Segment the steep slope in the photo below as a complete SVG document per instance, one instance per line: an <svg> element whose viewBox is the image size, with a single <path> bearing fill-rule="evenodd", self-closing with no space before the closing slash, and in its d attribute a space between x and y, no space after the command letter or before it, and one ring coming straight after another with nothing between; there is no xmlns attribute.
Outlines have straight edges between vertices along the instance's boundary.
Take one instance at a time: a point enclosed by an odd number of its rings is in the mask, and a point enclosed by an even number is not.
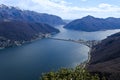
<svg viewBox="0 0 120 80"><path fill-rule="evenodd" d="M43 13L38 13L33 11L25 10L21 10L17 8L13 7L10 6L10 7L3 4L1 5L0 6L0 20L5 20L3 19L8 20L16 20L23 21L32 22L36 22L45 23L51 25L57 25L64 24L63 20L59 17L54 15L47 14Z"/></svg>
<svg viewBox="0 0 120 80"><path fill-rule="evenodd" d="M60 31L46 24L41 23L37 23L31 22L31 23L19 21L10 21L6 20L8 21L0 21L0 47L7 47L15 45L24 43L24 42L33 40L39 37L40 38L45 37L45 34L57 33Z"/></svg>
<svg viewBox="0 0 120 80"><path fill-rule="evenodd" d="M110 17L105 19L100 18L96 18L92 16L87 16L85 17L81 18L83 19L79 19L75 20L68 24L63 27L69 29L77 30L80 31L78 30L83 31L89 31L87 32L92 31L106 30L111 29L120 29L120 18L114 18Z"/></svg>
<svg viewBox="0 0 120 80"><path fill-rule="evenodd" d="M107 38L103 40L102 41L101 43L93 47L93 49L91 51L91 58L89 62L88 69L89 71L94 72L108 73L110 74L109 76L109 80L119 80L120 78L120 32L118 33L117 33L113 35L112 35Z"/></svg>

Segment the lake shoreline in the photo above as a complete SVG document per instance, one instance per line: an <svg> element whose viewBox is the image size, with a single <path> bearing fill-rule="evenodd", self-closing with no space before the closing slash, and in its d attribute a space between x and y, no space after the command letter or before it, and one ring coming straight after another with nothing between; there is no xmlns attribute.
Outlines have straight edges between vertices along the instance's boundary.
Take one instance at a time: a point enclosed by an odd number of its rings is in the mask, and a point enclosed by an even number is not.
<svg viewBox="0 0 120 80"><path fill-rule="evenodd" d="M33 39L26 41L12 41L12 44L9 44L8 42L7 46L3 47L5 46L1 46L0 49L1 50L8 48L14 47L18 47L28 43L30 43L40 39L40 40L43 39L47 38L53 35L52 33L50 34L44 34L40 35L34 39ZM7 39L7 41L8 41L8 40ZM9 41L10 41L10 40L9 39Z"/></svg>

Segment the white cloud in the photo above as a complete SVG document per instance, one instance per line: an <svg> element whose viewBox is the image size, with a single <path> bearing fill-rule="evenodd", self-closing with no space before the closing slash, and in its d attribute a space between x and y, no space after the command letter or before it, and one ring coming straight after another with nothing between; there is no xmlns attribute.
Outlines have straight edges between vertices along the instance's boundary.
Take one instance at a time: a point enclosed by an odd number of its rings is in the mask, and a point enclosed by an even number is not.
<svg viewBox="0 0 120 80"><path fill-rule="evenodd" d="M88 0L80 0L84 2Z"/></svg>
<svg viewBox="0 0 120 80"><path fill-rule="evenodd" d="M49 0L51 1L59 4L66 5L73 4L64 0Z"/></svg>
<svg viewBox="0 0 120 80"><path fill-rule="evenodd" d="M104 3L100 3L102 4L99 4L99 8L109 8L114 7L112 5Z"/></svg>
<svg viewBox="0 0 120 80"><path fill-rule="evenodd" d="M45 13L54 14L62 17L63 18L78 18L88 15L92 15L98 17L106 17L111 16L116 17L120 17L119 13L120 11L120 7L118 6L108 4L104 3L102 3L95 7L88 7L90 8L82 7L74 6L70 5L73 3L70 3L64 0L0 0L0 3L4 3L8 5L18 6L19 7L23 9L27 9L36 11L41 13Z"/></svg>

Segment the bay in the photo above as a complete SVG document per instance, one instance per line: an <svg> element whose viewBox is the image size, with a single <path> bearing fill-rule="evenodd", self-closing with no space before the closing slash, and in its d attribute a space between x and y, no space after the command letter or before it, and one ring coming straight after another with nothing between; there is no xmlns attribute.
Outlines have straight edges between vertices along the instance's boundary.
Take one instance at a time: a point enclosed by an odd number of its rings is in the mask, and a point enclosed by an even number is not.
<svg viewBox="0 0 120 80"><path fill-rule="evenodd" d="M71 42L63 41L48 39L39 39L31 43L25 44L21 46L17 47L9 48L1 50L0 51L0 80L39 80L39 78L41 74L52 70L52 71L56 71L58 69L62 67L74 67L84 61L87 60L89 48L88 47L77 43ZM76 40L80 39L89 40L101 40L105 38L110 35L120 31L120 30L110 30L104 31L90 32L76 31L64 29L62 26L58 26L60 27L57 27L61 32L51 37L65 39L72 39Z"/></svg>

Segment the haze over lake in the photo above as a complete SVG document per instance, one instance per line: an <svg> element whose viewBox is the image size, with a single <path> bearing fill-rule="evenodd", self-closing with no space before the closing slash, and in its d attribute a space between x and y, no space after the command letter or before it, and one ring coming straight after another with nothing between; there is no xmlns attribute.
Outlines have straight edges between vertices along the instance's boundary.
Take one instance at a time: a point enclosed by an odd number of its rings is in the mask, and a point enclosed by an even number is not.
<svg viewBox="0 0 120 80"><path fill-rule="evenodd" d="M31 43L25 44L19 47L9 48L1 50L0 51L0 80L38 80L41 74L42 73L47 72L52 70L56 70L60 68L61 67L74 67L84 61L87 60L89 48L88 47L77 43L71 42L63 41L48 39L44 39L40 40L40 39ZM74 39L76 40L80 39L89 40L101 40L112 34L120 31L120 30L110 30L104 31L90 32L76 31L64 29L62 26L58 26L60 27L57 27L61 32L53 36L53 37L57 38L66 39Z"/></svg>

